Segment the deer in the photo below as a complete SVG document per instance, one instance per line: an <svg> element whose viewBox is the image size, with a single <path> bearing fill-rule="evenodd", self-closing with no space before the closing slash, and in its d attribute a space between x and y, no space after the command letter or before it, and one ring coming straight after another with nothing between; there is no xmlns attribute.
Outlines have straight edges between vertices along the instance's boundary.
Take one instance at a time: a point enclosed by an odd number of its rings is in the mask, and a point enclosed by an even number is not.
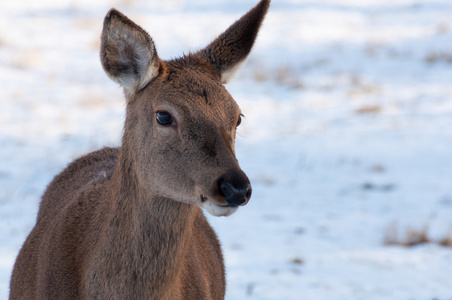
<svg viewBox="0 0 452 300"><path fill-rule="evenodd" d="M10 281L10 299L214 299L225 298L225 266L219 239L204 215L203 209L215 216L229 216L248 203L252 192L250 180L240 167L235 152L236 131L241 122L242 114L238 105L224 86L249 54L270 4L270 0L262 0L203 49L172 60L161 60L148 33L113 7L105 17L101 35L100 58L103 69L111 79L122 86L126 100L126 114L121 144L118 148L106 147L83 156L70 163L47 187L42 197L35 225L25 241L16 259Z"/></svg>

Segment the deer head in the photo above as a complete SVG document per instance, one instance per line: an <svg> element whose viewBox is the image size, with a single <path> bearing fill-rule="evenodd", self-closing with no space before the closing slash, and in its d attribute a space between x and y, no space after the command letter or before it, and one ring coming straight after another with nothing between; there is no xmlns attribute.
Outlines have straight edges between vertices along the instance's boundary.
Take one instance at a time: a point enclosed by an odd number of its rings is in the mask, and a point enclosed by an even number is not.
<svg viewBox="0 0 452 300"><path fill-rule="evenodd" d="M127 108L122 149L128 152L127 157L130 167L130 176L134 178L139 189L144 191L150 196L197 205L204 208L212 214L218 216L230 215L249 201L251 194L250 181L241 169L235 156L234 148L236 129L240 124L242 115L238 106L223 84L227 82L233 73L249 54L269 5L270 0L262 0L252 9L204 49L171 61L163 61L159 59L152 38L141 28L115 9L110 10L105 18L101 41L101 62L108 76L123 87L127 101Z"/></svg>

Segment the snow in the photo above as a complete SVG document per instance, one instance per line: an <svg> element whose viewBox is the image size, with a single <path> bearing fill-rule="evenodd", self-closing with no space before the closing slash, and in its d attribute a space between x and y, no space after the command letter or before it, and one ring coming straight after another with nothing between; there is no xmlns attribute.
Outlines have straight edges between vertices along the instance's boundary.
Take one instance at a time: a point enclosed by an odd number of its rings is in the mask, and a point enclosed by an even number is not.
<svg viewBox="0 0 452 300"><path fill-rule="evenodd" d="M249 204L228 218L208 217L222 243L226 262L228 287L226 299L420 299L452 299L452 248L438 245L452 234L452 3L446 0L336 1L273 0L271 9L248 61L227 86L245 114L236 145L238 159L253 183L253 196ZM20 0L0 3L0 188L0 299L7 299L10 274L17 253L34 224L41 195L51 179L76 157L106 145L119 146L125 106L121 89L104 74L98 58L99 39L103 18L109 8L116 7L147 30L154 39L160 57L167 59L202 48L257 2L249 0L146 1L142 0L92 1ZM407 242L409 230L425 231L430 242L412 247L384 244L388 234L394 234L401 243Z"/></svg>

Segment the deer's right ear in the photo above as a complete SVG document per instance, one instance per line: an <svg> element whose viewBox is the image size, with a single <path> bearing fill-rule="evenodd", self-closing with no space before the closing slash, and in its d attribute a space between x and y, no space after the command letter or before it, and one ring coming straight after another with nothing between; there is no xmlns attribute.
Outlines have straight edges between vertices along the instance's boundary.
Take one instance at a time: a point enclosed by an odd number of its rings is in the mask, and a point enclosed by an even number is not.
<svg viewBox="0 0 452 300"><path fill-rule="evenodd" d="M126 93L131 94L140 89L157 76L159 71L160 63L152 38L141 28L121 13L115 9L111 9L107 14L104 20L103 29L101 37L101 48L100 53L102 66L109 77L116 82L123 86Z"/></svg>

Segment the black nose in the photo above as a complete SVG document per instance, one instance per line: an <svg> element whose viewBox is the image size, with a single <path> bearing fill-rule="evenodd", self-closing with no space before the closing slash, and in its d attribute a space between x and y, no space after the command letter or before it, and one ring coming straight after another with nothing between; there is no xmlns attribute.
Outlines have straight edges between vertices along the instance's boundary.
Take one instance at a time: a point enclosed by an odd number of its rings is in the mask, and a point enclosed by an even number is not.
<svg viewBox="0 0 452 300"><path fill-rule="evenodd" d="M219 183L219 187L221 196L225 199L229 206L230 205L237 206L245 204L246 202L250 199L252 190L250 185L248 184L243 188L236 188L229 183L225 181L220 181Z"/></svg>

